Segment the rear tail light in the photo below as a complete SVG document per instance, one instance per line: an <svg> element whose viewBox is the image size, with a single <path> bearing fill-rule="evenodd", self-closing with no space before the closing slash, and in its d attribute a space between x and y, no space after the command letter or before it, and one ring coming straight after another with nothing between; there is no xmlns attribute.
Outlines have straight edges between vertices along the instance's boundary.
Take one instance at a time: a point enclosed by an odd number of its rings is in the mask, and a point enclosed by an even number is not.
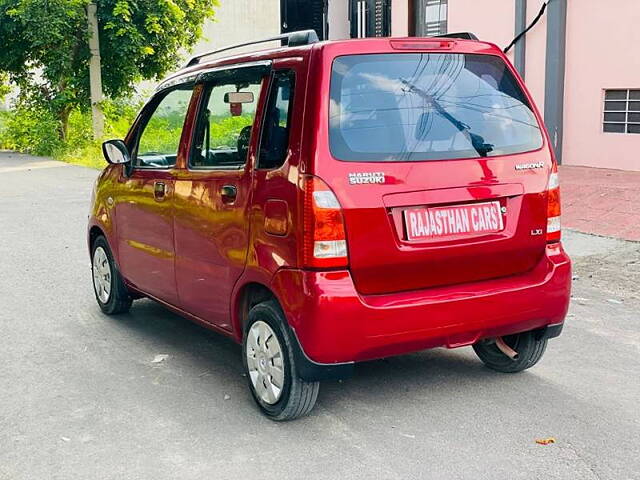
<svg viewBox="0 0 640 480"><path fill-rule="evenodd" d="M546 241L549 243L559 242L561 238L561 209L560 198L559 177L555 163L549 178L548 191L547 225Z"/></svg>
<svg viewBox="0 0 640 480"><path fill-rule="evenodd" d="M304 266L313 268L344 267L348 266L346 235L341 207L335 195L324 181L317 177L305 175L302 179L303 184L304 198L303 224L304 224L302 257Z"/></svg>

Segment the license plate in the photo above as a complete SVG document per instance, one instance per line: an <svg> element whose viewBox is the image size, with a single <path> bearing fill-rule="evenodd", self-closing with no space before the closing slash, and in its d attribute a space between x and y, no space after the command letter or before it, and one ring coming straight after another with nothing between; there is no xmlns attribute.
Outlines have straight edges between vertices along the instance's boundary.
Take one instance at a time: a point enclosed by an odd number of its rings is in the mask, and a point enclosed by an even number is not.
<svg viewBox="0 0 640 480"><path fill-rule="evenodd" d="M496 201L464 205L448 206L425 208L413 208L404 210L404 215L408 241L414 241L453 236L471 236L479 234L494 233L502 231L504 226L500 203Z"/></svg>

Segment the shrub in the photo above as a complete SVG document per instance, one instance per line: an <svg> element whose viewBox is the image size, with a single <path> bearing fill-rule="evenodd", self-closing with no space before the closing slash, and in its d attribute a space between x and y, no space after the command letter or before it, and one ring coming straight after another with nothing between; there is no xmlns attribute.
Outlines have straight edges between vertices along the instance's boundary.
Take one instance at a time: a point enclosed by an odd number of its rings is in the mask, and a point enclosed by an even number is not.
<svg viewBox="0 0 640 480"><path fill-rule="evenodd" d="M60 123L49 111L31 107L18 107L15 111L0 112L0 148L4 148L42 156L48 156L71 163L102 169L106 164L102 154L101 146L102 140L94 140L92 134L92 120L90 111L77 109L70 112L66 142L59 140L58 130ZM123 140L142 106L141 102L125 100L103 102L103 109L105 116L105 139L118 138ZM165 151L177 150L176 140L182 127L183 115L161 118L156 117L146 127L149 134L144 136L152 143L144 146L154 151ZM237 117L219 116L211 116L210 147L213 149L223 147L235 148L240 130L247 125L251 125L253 118L249 114Z"/></svg>
<svg viewBox="0 0 640 480"><path fill-rule="evenodd" d="M143 102L124 99L125 100L109 101L103 102L102 106L105 117L105 138L111 139L112 138L124 139L130 128L137 116L143 105Z"/></svg>
<svg viewBox="0 0 640 480"><path fill-rule="evenodd" d="M101 150L102 140L93 140L91 111L76 109L70 113L68 125L67 138L65 142L59 139L59 120L54 117L52 113L42 108L31 106L17 106L14 110L0 113L0 148L14 150L35 155L46 156L69 162L102 169L105 164ZM105 115L105 138L124 138L135 118L140 107L139 103L124 100L122 101L105 101L103 107Z"/></svg>
<svg viewBox="0 0 640 480"><path fill-rule="evenodd" d="M64 148L64 144L59 138L59 122L51 113L44 109L32 108L19 108L14 111L4 113L0 142L2 148L10 149L41 156L57 156Z"/></svg>

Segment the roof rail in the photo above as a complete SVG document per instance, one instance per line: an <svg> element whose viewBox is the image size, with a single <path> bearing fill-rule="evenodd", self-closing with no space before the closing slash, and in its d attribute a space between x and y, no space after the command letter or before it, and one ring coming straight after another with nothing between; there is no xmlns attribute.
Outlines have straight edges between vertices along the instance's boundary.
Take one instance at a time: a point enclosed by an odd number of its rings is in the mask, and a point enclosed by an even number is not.
<svg viewBox="0 0 640 480"><path fill-rule="evenodd" d="M313 30L304 30L302 31L298 31L286 33L272 37L228 46L193 56L190 59L185 66L185 68L199 63L202 58L230 50L246 46L263 43L281 40L286 41L287 46L290 47L308 45L319 42L318 34Z"/></svg>
<svg viewBox="0 0 640 480"><path fill-rule="evenodd" d="M471 40L479 40L477 36L474 34L470 32L458 32L456 33L451 33L439 35L435 36L438 38L455 38Z"/></svg>

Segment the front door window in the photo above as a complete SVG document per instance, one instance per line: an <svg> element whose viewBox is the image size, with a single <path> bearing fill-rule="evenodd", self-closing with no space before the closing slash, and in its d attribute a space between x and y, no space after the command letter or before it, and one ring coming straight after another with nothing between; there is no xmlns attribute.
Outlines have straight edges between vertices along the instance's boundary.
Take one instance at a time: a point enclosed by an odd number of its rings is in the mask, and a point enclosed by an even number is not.
<svg viewBox="0 0 640 480"><path fill-rule="evenodd" d="M162 98L140 134L135 156L135 166L141 168L170 168L175 166L184 122L192 93L192 88L185 88L172 90Z"/></svg>
<svg viewBox="0 0 640 480"><path fill-rule="evenodd" d="M171 216L174 206L174 169L183 131L183 126L192 94L192 87L185 85L166 92L158 92L143 112L143 119L135 136L137 140L132 147L133 170L122 177L116 197L115 209L120 267L125 278L145 293L173 305L178 305L174 263L175 253L173 220Z"/></svg>

